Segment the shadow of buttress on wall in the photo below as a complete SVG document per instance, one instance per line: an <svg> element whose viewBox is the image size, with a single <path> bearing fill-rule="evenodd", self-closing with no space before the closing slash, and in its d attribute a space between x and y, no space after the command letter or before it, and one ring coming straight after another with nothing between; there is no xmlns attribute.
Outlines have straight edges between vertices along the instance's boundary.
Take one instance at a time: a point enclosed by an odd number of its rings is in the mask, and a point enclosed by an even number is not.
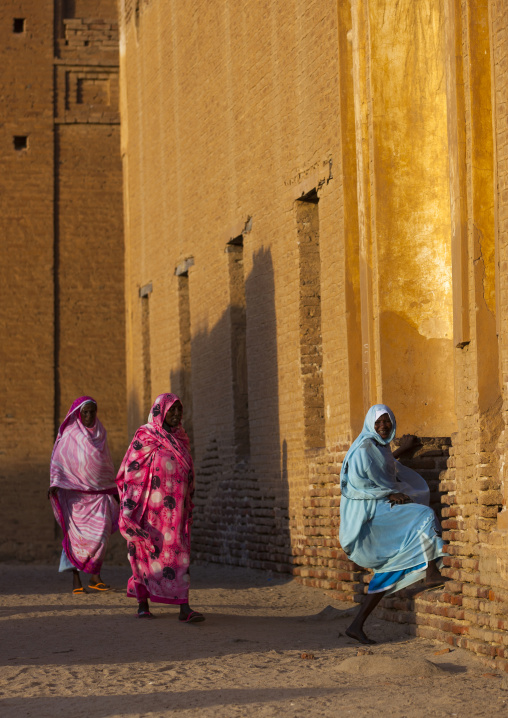
<svg viewBox="0 0 508 718"><path fill-rule="evenodd" d="M252 268L245 280L245 307L231 303L212 329L196 333L191 340L191 359L190 378L182 370L170 373L171 389L177 392L192 382L192 421L196 475L195 505L192 543L194 559L284 571L290 571L291 553L288 512L287 444L284 440L282 456L279 421L277 330L273 261L270 250L262 248L254 253ZM235 382L248 387L243 408L238 408L237 396L242 392ZM245 342L235 330L243 313Z"/></svg>

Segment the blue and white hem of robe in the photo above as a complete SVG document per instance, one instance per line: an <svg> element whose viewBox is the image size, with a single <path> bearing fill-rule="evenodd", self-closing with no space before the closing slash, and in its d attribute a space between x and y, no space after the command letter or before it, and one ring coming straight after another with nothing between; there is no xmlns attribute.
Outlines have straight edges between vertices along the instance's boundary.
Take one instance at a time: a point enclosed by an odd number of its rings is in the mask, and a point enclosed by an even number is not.
<svg viewBox="0 0 508 718"><path fill-rule="evenodd" d="M429 561L428 560L415 566L409 568L398 570L382 572L375 571L373 576L369 584L367 593L370 594L385 592L389 595L420 581L425 579ZM442 558L438 558L436 564L439 570L443 569L444 563ZM425 534L422 538L425 538Z"/></svg>

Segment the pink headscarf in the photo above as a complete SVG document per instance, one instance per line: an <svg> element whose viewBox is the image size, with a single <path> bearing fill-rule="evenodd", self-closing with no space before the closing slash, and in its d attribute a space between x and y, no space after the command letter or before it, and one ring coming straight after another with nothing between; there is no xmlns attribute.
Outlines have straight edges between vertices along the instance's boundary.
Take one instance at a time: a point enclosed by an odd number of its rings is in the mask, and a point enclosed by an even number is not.
<svg viewBox="0 0 508 718"><path fill-rule="evenodd" d="M50 486L80 491L116 493L115 476L114 468L107 442L107 433L97 417L93 426L89 430L81 421L80 410L82 406L88 403L98 404L92 397L84 396L74 401L59 429L51 457L50 474Z"/></svg>
<svg viewBox="0 0 508 718"><path fill-rule="evenodd" d="M170 393L165 393L158 396L153 405L149 415L147 424L142 427L147 430L162 443L176 452L178 460L186 470L192 469L192 461L190 457L190 444L189 439L181 423L169 434L163 427L164 420L166 415L169 410L176 402L180 402L179 398L176 394Z"/></svg>
<svg viewBox="0 0 508 718"><path fill-rule="evenodd" d="M117 485L123 498L128 495L130 502L120 514L120 530L124 536L131 540L134 533L137 537L146 538L140 528L146 509L146 493L149 489L153 475L158 460L157 449L159 445L171 450L182 474L193 476L193 467L188 436L180 423L170 434L163 427L164 419L171 406L180 400L176 394L166 393L157 397L148 416L148 422L138 429L126 453L116 478ZM191 505L192 485L187 504ZM152 550L153 546L149 540L147 549ZM166 467L160 467L164 473ZM189 507L189 514L193 510Z"/></svg>

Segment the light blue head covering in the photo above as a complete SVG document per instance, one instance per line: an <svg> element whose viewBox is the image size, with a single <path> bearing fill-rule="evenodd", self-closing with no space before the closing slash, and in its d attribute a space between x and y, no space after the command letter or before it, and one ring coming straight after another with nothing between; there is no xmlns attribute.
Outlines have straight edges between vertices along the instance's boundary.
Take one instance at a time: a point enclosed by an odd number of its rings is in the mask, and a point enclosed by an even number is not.
<svg viewBox="0 0 508 718"><path fill-rule="evenodd" d="M365 418L363 429L359 436L350 449L351 450L355 444L361 437L366 438L373 438L379 443L387 445L393 440L396 434L396 420L394 415L390 408L383 404L377 404L370 407ZM383 439L376 431L374 427L376 421L384 414L388 414L389 417L392 423L392 431L388 439Z"/></svg>
<svg viewBox="0 0 508 718"><path fill-rule="evenodd" d="M373 439L379 444L389 445L395 437L396 433L396 420L394 415L390 408L383 404L377 404L370 407L365 417L363 429L348 451L344 460L343 466L359 445L367 438ZM390 435L387 439L383 439L375 430L375 423L379 417L387 413L392 423L392 431Z"/></svg>
<svg viewBox="0 0 508 718"><path fill-rule="evenodd" d="M343 462L341 472L341 487L344 488L347 481L347 477L348 467L355 452L367 439L373 440L378 444L387 446L394 438L396 434L396 420L394 415L390 408L383 404L377 404L370 407L366 415L363 428L361 432L351 446L346 455ZM392 424L392 430L388 439L383 439L376 431L374 427L376 420L384 414L388 414Z"/></svg>

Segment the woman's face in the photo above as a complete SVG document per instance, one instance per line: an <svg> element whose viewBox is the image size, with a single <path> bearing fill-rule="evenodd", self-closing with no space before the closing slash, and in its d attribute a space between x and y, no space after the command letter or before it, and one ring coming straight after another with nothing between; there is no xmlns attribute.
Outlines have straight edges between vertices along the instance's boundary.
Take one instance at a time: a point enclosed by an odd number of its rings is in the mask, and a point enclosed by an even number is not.
<svg viewBox="0 0 508 718"><path fill-rule="evenodd" d="M183 408L181 402L177 400L170 408L167 412L164 419L164 423L169 426L173 428L178 426L182 420Z"/></svg>
<svg viewBox="0 0 508 718"><path fill-rule="evenodd" d="M88 402L81 407L80 411L81 421L85 427L90 428L94 425L97 413L97 408L95 404L91 402Z"/></svg>
<svg viewBox="0 0 508 718"><path fill-rule="evenodd" d="M375 430L381 438L385 440L388 439L392 431L393 427L392 423L388 414L384 412L376 421L374 425Z"/></svg>

